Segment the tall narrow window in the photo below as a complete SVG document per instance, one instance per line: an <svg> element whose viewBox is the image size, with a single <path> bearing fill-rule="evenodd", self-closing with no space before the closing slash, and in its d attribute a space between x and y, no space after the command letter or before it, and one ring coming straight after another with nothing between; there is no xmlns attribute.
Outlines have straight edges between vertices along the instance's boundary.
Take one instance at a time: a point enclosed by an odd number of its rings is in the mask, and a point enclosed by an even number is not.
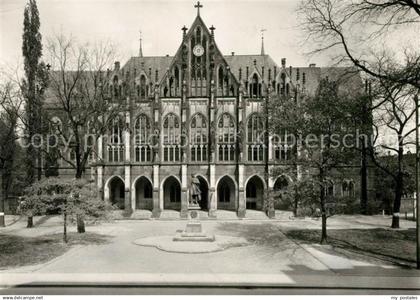
<svg viewBox="0 0 420 300"><path fill-rule="evenodd" d="M258 75L254 73L252 77L252 80L250 86L250 93L249 93L251 98L256 98L261 96L261 84L260 86Z"/></svg>
<svg viewBox="0 0 420 300"><path fill-rule="evenodd" d="M285 130L281 130L272 140L272 144L274 156L275 160L284 161L291 160L294 156L295 147L294 143L295 143L293 136L290 134Z"/></svg>
<svg viewBox="0 0 420 300"><path fill-rule="evenodd" d="M235 158L235 125L233 117L229 113L224 113L220 118L218 122L218 143L217 148L218 146L219 161L233 161Z"/></svg>
<svg viewBox="0 0 420 300"><path fill-rule="evenodd" d="M190 145L191 153L190 151L192 161L206 161L208 153L208 147L207 143L208 143L207 137L208 131L207 125L205 117L201 114L197 114L191 119L190 133L190 137L191 147Z"/></svg>
<svg viewBox="0 0 420 300"><path fill-rule="evenodd" d="M116 100L118 98L120 94L119 91L120 91L119 88L118 77L116 76L114 76L113 81L113 95Z"/></svg>
<svg viewBox="0 0 420 300"><path fill-rule="evenodd" d="M147 90L146 77L143 75L141 75L140 80L140 95L139 95L141 100L145 100L147 95L146 90Z"/></svg>
<svg viewBox="0 0 420 300"><path fill-rule="evenodd" d="M164 161L172 162L176 161L180 161L180 157L181 153L180 148L181 135L180 124L179 118L173 113L169 113L164 120L163 125L163 157Z"/></svg>
<svg viewBox="0 0 420 300"><path fill-rule="evenodd" d="M146 115L142 114L138 116L135 122L134 131L134 157L136 162L146 162L151 161L151 148L149 142L149 138L151 131L151 127L149 119Z"/></svg>
<svg viewBox="0 0 420 300"><path fill-rule="evenodd" d="M224 79L225 75L224 74L224 70L223 66L219 66L218 73L218 86L217 95L222 96L223 96L225 90L224 83Z"/></svg>
<svg viewBox="0 0 420 300"><path fill-rule="evenodd" d="M247 130L247 145L248 161L264 161L264 123L263 119L260 115L256 114L252 114L248 119Z"/></svg>
<svg viewBox="0 0 420 300"><path fill-rule="evenodd" d="M108 144L108 161L111 162L122 162L124 159L124 152L123 129L123 123L121 119L120 118L116 118L113 122L111 128L111 135Z"/></svg>

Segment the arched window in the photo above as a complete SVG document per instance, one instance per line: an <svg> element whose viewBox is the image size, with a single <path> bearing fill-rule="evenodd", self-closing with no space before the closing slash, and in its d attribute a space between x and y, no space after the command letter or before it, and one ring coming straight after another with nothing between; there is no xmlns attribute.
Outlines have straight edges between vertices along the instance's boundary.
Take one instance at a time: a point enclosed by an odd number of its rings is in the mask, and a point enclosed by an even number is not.
<svg viewBox="0 0 420 300"><path fill-rule="evenodd" d="M118 98L119 96L119 89L118 76L115 75L113 79L113 94L114 98Z"/></svg>
<svg viewBox="0 0 420 300"><path fill-rule="evenodd" d="M271 142L275 160L284 161L292 159L294 156L294 146L295 141L293 135L289 134L286 130L280 130L280 132L272 138Z"/></svg>
<svg viewBox="0 0 420 300"><path fill-rule="evenodd" d="M151 161L151 149L149 143L149 138L151 131L151 127L149 118L144 114L140 114L137 118L135 122L134 129L134 154L136 162L142 162Z"/></svg>
<svg viewBox="0 0 420 300"><path fill-rule="evenodd" d="M163 124L163 155L164 161L180 161L180 147L181 135L180 122L178 117L174 113L169 113L165 118Z"/></svg>
<svg viewBox="0 0 420 300"><path fill-rule="evenodd" d="M225 113L219 118L218 125L218 143L217 148L218 146L219 161L233 161L235 158L235 126L234 119L229 113Z"/></svg>
<svg viewBox="0 0 420 300"><path fill-rule="evenodd" d="M252 80L250 86L250 93L249 93L251 98L256 98L261 96L261 84L259 83L259 79L257 74L255 72L252 77Z"/></svg>
<svg viewBox="0 0 420 300"><path fill-rule="evenodd" d="M146 90L147 89L146 78L144 75L141 75L140 78L140 99L144 100L145 99L147 95Z"/></svg>
<svg viewBox="0 0 420 300"><path fill-rule="evenodd" d="M223 96L226 89L224 82L225 82L225 77L224 68L223 66L219 66L218 72L217 74L218 78L217 80L218 84L217 89L217 95L222 96Z"/></svg>
<svg viewBox="0 0 420 300"><path fill-rule="evenodd" d="M354 197L355 195L355 190L354 183L355 182L351 181L349 183L349 195L350 197Z"/></svg>
<svg viewBox="0 0 420 300"><path fill-rule="evenodd" d="M331 180L327 180L325 183L325 194L327 198L330 198L334 196L334 182Z"/></svg>
<svg viewBox="0 0 420 300"><path fill-rule="evenodd" d="M108 145L108 161L111 162L122 162L124 159L124 150L123 131L123 127L124 127L122 119L117 117L113 121L111 127L110 134L111 134Z"/></svg>
<svg viewBox="0 0 420 300"><path fill-rule="evenodd" d="M346 197L353 197L354 195L354 185L353 181L349 180L344 180L342 184L342 195Z"/></svg>
<svg viewBox="0 0 420 300"><path fill-rule="evenodd" d="M191 158L192 161L207 161L207 156L208 138L207 140L208 130L207 123L205 117L201 114L197 114L192 117L190 128Z"/></svg>
<svg viewBox="0 0 420 300"><path fill-rule="evenodd" d="M247 145L248 161L264 161L264 120L260 115L256 114L252 114L248 119L247 130Z"/></svg>
<svg viewBox="0 0 420 300"><path fill-rule="evenodd" d="M180 74L178 66L175 66L174 72L175 82L174 84L175 88L174 95L176 96L180 96Z"/></svg>
<svg viewBox="0 0 420 300"><path fill-rule="evenodd" d="M285 73L281 73L281 86L280 93L281 95L285 95L286 83L286 77Z"/></svg>
<svg viewBox="0 0 420 300"><path fill-rule="evenodd" d="M88 162L92 163L95 159L95 146L96 138L95 131L91 122L89 120L88 125L88 134L86 137L86 152L87 150L89 154L88 157Z"/></svg>

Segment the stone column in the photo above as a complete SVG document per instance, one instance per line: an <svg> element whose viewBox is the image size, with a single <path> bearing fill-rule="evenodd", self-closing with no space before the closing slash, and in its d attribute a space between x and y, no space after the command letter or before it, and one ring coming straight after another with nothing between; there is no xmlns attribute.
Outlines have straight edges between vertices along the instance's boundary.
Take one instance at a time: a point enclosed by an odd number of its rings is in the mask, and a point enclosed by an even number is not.
<svg viewBox="0 0 420 300"><path fill-rule="evenodd" d="M216 107L215 98L215 83L213 78L210 83L210 88L209 111L208 113L210 126L208 131L209 137L209 153L208 157L209 161L209 183L208 200L209 218L217 218L217 194L216 185L215 162L217 150L216 145L216 127L215 123L216 118L215 105Z"/></svg>
<svg viewBox="0 0 420 300"><path fill-rule="evenodd" d="M217 196L216 183L215 164L213 163L211 164L210 165L210 181L208 200L209 198L209 217L214 218L218 217L217 216L216 212L217 210Z"/></svg>
<svg viewBox="0 0 420 300"><path fill-rule="evenodd" d="M131 146L130 119L130 113L126 112L125 120L126 122L126 127L124 132L124 136L125 164L125 173L124 171L125 177L124 181L125 185L125 209L126 213L130 213L131 214L135 208L135 207L132 206L131 197L131 149L130 144Z"/></svg>
<svg viewBox="0 0 420 300"><path fill-rule="evenodd" d="M238 167L238 194L237 192L238 197L237 201L238 205L237 212L239 218L244 218L246 214L246 195L244 189L244 164L239 164Z"/></svg>
<svg viewBox="0 0 420 300"><path fill-rule="evenodd" d="M187 218L188 216L188 203L189 199L188 198L189 194L188 187L188 176L187 171L188 169L186 164L182 164L181 169L181 210L180 214L181 218Z"/></svg>
<svg viewBox="0 0 420 300"><path fill-rule="evenodd" d="M105 200L104 197L103 174L103 166L101 163L97 165L97 186L99 194L101 199Z"/></svg>
<svg viewBox="0 0 420 300"><path fill-rule="evenodd" d="M134 208L131 205L131 169L130 165L125 165L125 175L124 179L125 189L125 197L124 201L125 205L125 211L127 214L131 214L132 213Z"/></svg>
<svg viewBox="0 0 420 300"><path fill-rule="evenodd" d="M164 192L160 193L160 189L159 187L160 185L159 174L159 165L155 164L153 166L153 204L152 217L155 218L159 218L161 213L163 209L163 193Z"/></svg>

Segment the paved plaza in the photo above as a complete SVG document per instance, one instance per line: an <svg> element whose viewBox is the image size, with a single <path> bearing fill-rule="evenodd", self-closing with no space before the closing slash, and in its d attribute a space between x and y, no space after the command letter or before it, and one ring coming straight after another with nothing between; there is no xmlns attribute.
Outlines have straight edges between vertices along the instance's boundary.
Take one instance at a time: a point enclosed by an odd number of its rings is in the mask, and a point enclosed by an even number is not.
<svg viewBox="0 0 420 300"><path fill-rule="evenodd" d="M308 219L298 219L294 220L284 217L283 219L271 220L252 219L244 220L201 220L205 230L218 236L231 236L248 240L248 243L209 253L175 253L161 250L155 247L141 246L134 243L137 239L176 235L176 231L185 228L187 220L119 220L87 226L87 231L106 236L106 243L74 246L64 254L45 263L0 271L0 281L3 286L13 286L21 284L82 284L179 285L197 285L260 286L311 287L408 288L420 288L419 272L412 269L404 269L384 262L350 258L336 253L328 246L322 246L315 244L301 244L285 236L284 231L293 228L320 228L320 220ZM31 237L62 232L62 222L58 216L35 217L36 228L30 229L25 228L25 220L8 216L8 227L0 229L0 233ZM390 218L379 216L370 217L362 216L340 216L329 219L329 229L370 228L388 228ZM270 227L270 234L267 239L275 238L277 242L276 247L258 243L248 237L246 231L236 231L231 229L239 224L239 228L250 228L256 225ZM416 223L402 220L401 228L412 228ZM75 231L75 227L70 227L70 231Z"/></svg>

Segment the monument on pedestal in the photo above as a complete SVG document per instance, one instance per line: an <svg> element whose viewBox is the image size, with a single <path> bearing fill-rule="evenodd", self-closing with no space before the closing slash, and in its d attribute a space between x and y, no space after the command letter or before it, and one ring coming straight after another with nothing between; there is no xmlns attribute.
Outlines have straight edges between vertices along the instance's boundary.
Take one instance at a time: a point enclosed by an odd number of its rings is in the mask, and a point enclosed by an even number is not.
<svg viewBox="0 0 420 300"><path fill-rule="evenodd" d="M199 219L199 215L198 211L201 210L200 204L202 197L202 192L200 188L200 182L196 175L193 175L191 183L190 196L188 203L188 210L189 220L183 232L177 232L176 236L173 239L173 241L193 241L214 242L215 238L214 235L209 234L203 231L201 223Z"/></svg>

